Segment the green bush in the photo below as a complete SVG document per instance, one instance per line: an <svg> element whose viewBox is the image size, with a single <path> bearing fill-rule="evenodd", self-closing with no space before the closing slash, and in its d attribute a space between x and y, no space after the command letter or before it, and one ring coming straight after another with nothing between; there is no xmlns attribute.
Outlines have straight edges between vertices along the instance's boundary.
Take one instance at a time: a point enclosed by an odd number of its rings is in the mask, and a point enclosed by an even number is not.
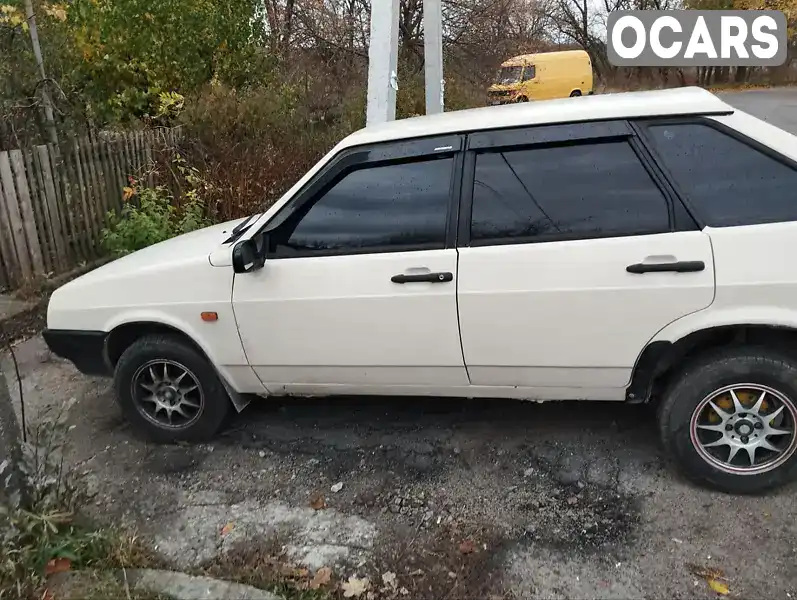
<svg viewBox="0 0 797 600"><path fill-rule="evenodd" d="M179 208L175 206L174 198L166 187L159 186L151 188L125 188L125 204L118 215L114 209L108 213L109 226L102 231L101 240L104 250L116 257L123 256L172 237L208 226L211 222L206 216L204 203L194 189L190 191Z"/></svg>

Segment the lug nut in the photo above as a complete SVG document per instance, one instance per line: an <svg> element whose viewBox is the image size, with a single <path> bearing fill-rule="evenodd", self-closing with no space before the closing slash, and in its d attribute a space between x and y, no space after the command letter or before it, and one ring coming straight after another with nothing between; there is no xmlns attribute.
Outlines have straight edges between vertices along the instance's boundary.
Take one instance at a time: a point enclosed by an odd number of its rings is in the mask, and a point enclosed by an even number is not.
<svg viewBox="0 0 797 600"><path fill-rule="evenodd" d="M760 422L758 422L754 424L755 429L761 429L763 428L763 424Z"/></svg>
<svg viewBox="0 0 797 600"><path fill-rule="evenodd" d="M749 438L747 437L749 436L742 436L741 438L741 442L745 444L748 443Z"/></svg>
<svg viewBox="0 0 797 600"><path fill-rule="evenodd" d="M725 430L728 431L729 431L733 430L733 426L731 424L727 424L725 427Z"/></svg>

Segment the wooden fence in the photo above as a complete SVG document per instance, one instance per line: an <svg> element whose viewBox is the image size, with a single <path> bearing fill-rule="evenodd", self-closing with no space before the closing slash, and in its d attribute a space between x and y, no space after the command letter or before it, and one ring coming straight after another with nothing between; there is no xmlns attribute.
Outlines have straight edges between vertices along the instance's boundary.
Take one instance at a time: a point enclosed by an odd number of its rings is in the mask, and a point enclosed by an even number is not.
<svg viewBox="0 0 797 600"><path fill-rule="evenodd" d="M159 129L145 132L102 134L95 136L62 140L60 146L40 145L28 150L13 150L0 152L0 271L0 288L8 289L18 287L29 281L66 272L102 257L101 232L106 225L108 210L122 208L123 188L128 185L128 176L145 177L152 186L155 153L161 149L175 147L177 132L172 129Z"/></svg>

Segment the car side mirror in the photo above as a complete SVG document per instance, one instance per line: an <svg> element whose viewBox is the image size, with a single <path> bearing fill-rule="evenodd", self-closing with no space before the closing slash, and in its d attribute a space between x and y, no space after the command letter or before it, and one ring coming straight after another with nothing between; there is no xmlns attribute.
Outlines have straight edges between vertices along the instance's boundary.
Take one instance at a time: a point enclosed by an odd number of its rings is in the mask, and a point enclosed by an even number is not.
<svg viewBox="0 0 797 600"><path fill-rule="evenodd" d="M265 262L265 251L261 252L258 248L256 242L251 238L240 241L234 246L232 254L232 260L233 268L235 273L247 273L262 268Z"/></svg>

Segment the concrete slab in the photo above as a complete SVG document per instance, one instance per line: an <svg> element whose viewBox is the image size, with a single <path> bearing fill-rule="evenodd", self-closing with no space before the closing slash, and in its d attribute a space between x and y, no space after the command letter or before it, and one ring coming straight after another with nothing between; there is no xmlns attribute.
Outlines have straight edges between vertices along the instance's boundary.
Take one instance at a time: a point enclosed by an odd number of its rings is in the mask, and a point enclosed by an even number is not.
<svg viewBox="0 0 797 600"><path fill-rule="evenodd" d="M23 312L32 308L37 303L30 301L20 300L12 295L6 294L0 294L0 322L6 321Z"/></svg>

